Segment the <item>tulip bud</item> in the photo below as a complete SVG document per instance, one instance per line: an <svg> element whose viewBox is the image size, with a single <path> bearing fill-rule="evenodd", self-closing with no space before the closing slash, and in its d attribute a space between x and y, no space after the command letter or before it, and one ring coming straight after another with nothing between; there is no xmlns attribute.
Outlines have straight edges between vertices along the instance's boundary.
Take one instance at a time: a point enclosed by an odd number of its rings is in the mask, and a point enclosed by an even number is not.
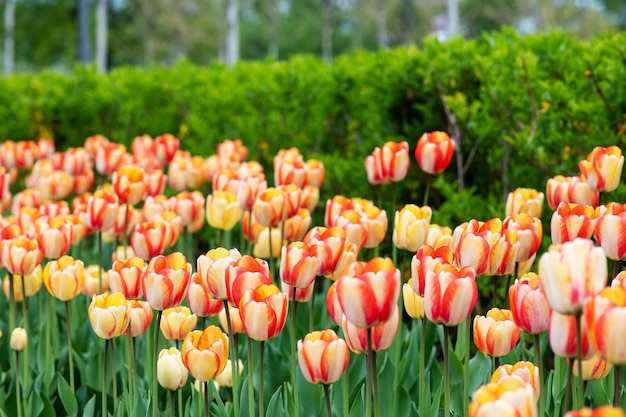
<svg viewBox="0 0 626 417"><path fill-rule="evenodd" d="M161 350L157 363L157 378L160 385L164 388L170 390L177 390L183 387L187 381L188 375L188 370L183 364L180 351L174 347Z"/></svg>
<svg viewBox="0 0 626 417"><path fill-rule="evenodd" d="M21 328L15 328L11 335L10 341L10 345L11 349L18 352L22 351L26 348L27 344L27 335L25 329Z"/></svg>

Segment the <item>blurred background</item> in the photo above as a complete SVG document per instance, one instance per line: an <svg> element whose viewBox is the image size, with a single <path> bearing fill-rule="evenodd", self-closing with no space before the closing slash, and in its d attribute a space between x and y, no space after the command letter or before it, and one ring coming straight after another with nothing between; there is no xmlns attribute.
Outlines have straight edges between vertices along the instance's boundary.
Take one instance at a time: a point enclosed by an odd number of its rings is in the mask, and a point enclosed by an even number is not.
<svg viewBox="0 0 626 417"><path fill-rule="evenodd" d="M3 67L4 73L50 69L61 71L72 70L76 62L93 63L101 72L122 65L171 65L182 58L199 65L221 62L231 66L239 60L285 59L295 54L314 54L330 61L339 54L356 49L372 50L410 44L419 46L425 37L431 35L443 40L457 35L472 38L508 25L524 34L558 28L582 39L608 31L617 31L626 29L626 0L2 0L3 18L1 23Z"/></svg>

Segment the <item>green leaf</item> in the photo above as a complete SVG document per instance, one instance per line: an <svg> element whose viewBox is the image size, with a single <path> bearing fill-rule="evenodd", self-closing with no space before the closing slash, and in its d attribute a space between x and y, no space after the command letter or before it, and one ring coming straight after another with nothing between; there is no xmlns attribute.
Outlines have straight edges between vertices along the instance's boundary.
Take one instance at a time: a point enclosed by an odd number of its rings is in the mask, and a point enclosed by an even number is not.
<svg viewBox="0 0 626 417"><path fill-rule="evenodd" d="M350 409L349 417L362 417L364 414L363 404L364 398L364 392L365 388L363 386L361 390L360 389L360 394L356 396L354 400Z"/></svg>
<svg viewBox="0 0 626 417"><path fill-rule="evenodd" d="M93 416L95 412L96 402L96 395L94 394L90 399L85 406L83 413L83 417L89 417Z"/></svg>
<svg viewBox="0 0 626 417"><path fill-rule="evenodd" d="M70 417L77 416L78 407L75 395L72 391L68 383L58 371L57 376L57 387L59 394L60 398L65 410Z"/></svg>
<svg viewBox="0 0 626 417"><path fill-rule="evenodd" d="M470 367L470 381L469 392L471 393L475 391L478 387L488 382L491 371L491 359L478 350L475 355L470 360L469 369Z"/></svg>
<svg viewBox="0 0 626 417"><path fill-rule="evenodd" d="M266 413L267 416L274 416L278 417L286 415L286 411L283 404L282 394L283 392L283 386L281 386L272 396L268 405Z"/></svg>

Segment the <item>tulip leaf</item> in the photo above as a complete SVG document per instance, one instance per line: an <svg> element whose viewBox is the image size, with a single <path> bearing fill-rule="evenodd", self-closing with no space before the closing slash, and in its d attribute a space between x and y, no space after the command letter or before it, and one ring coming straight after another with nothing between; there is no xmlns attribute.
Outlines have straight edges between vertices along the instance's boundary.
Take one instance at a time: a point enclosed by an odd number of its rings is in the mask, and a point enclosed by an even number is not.
<svg viewBox="0 0 626 417"><path fill-rule="evenodd" d="M266 413L267 416L281 416L285 415L286 411L283 404L282 400L283 386L280 386L277 390L272 396L269 402Z"/></svg>
<svg viewBox="0 0 626 417"><path fill-rule="evenodd" d="M470 381L469 392L471 393L475 391L478 387L486 383L489 379L491 372L491 362L489 358L481 352L479 350L470 360L469 366L470 370L469 375Z"/></svg>
<svg viewBox="0 0 626 417"><path fill-rule="evenodd" d="M395 367L388 355L381 355L382 351L375 354L385 358L381 368L379 365L378 378L379 396L380 406L380 410L389 410L393 416L398 415L397 411L398 401L397 395L399 394L399 390L396 389L394 383Z"/></svg>
<svg viewBox="0 0 626 417"><path fill-rule="evenodd" d="M57 387L61 401L63 405L66 412L72 417L77 415L78 407L77 403L76 398L70 387L68 383L60 373L57 373Z"/></svg>
<svg viewBox="0 0 626 417"><path fill-rule="evenodd" d="M295 413L310 417L315 417L319 415L321 410L324 405L324 400L323 387L318 384L311 384L306 380L298 368L297 372L298 374L298 385L300 408L300 413Z"/></svg>
<svg viewBox="0 0 626 417"><path fill-rule="evenodd" d="M247 373L241 382L240 401L240 408L239 410L240 414L245 416L250 415L249 409L248 386L248 379L251 375Z"/></svg>
<svg viewBox="0 0 626 417"><path fill-rule="evenodd" d="M357 395L353 402L351 407L350 410L349 417L362 417L364 414L363 404L364 402L364 392L365 388L364 385L360 391L360 395Z"/></svg>
<svg viewBox="0 0 626 417"><path fill-rule="evenodd" d="M83 411L83 417L87 417L92 416L95 414L96 399L96 395L94 394L86 404Z"/></svg>

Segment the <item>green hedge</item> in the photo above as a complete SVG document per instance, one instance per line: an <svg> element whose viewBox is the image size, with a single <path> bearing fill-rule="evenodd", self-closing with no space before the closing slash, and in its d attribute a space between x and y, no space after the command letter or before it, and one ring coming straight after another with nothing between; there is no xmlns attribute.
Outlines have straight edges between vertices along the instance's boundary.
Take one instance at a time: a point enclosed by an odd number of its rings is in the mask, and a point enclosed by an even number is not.
<svg viewBox="0 0 626 417"><path fill-rule="evenodd" d="M412 152L419 136L425 131L454 129L445 113L448 106L463 137L464 191L458 194L459 180L455 161L435 186L432 203L439 211L433 222L453 225L473 217L503 216L504 192L522 186L544 190L547 178L559 173L569 175L578 174L577 164L595 145L622 145L626 137L626 34L618 33L581 41L561 32L522 36L509 29L472 40L456 39L442 44L433 38L427 39L422 49L412 47L376 52L357 52L339 57L330 65L315 57L302 56L279 62L243 62L231 70L217 64L203 68L182 61L172 68L119 68L106 75L97 74L93 68L78 67L71 75L54 73L20 74L0 79L0 139L25 139L53 135L59 148L80 145L86 136L99 132L126 145L138 134L176 133L182 140L182 147L198 155L214 154L215 144L226 138L242 138L250 149L250 156L270 167L272 157L280 147L297 146L306 157L316 157L326 162L328 173L322 199L336 193L374 197L376 192L367 183L363 165L364 156L386 141L408 140ZM414 162L407 180L399 184L400 200L421 203L425 177ZM624 189L620 186L614 199L624 199Z"/></svg>

